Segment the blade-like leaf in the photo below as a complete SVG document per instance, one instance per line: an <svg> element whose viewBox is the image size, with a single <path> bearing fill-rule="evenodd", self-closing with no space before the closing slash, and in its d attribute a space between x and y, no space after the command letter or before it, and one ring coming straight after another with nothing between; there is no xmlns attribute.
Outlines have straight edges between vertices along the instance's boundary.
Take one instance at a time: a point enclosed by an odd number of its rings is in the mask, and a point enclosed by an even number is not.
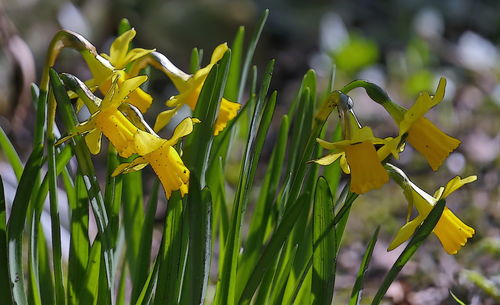
<svg viewBox="0 0 500 305"><path fill-rule="evenodd" d="M256 31L254 32L248 47L243 66L242 71L239 88L238 99L236 100L240 101L242 100L245 89L246 82L251 64L255 50L266 21L269 14L269 10L267 8L257 23Z"/></svg>
<svg viewBox="0 0 500 305"><path fill-rule="evenodd" d="M254 270L245 286L240 298L238 304L247 304L250 300L261 282L262 279L273 263L277 259L276 255L285 242L300 216L307 214L309 206L306 202L310 199L308 194L302 194L299 198L290 208L287 214L285 214L280 224L272 236L259 259Z"/></svg>
<svg viewBox="0 0 500 305"><path fill-rule="evenodd" d="M330 305L333 298L333 290L335 279L336 255L336 249L335 230L331 230L322 240L313 254L313 274L312 282L313 304L319 304ZM319 239L333 222L334 217L333 212L333 200L328 183L324 177L319 177L316 186L313 214L313 235L315 241Z"/></svg>
<svg viewBox="0 0 500 305"><path fill-rule="evenodd" d="M439 220L444 210L446 202L444 199L438 201L420 227L416 231L408 244L400 255L387 274L381 284L371 304L375 305L379 304L386 293L388 288L405 265L430 234Z"/></svg>
<svg viewBox="0 0 500 305"><path fill-rule="evenodd" d="M22 174L23 168L23 166L18 154L17 153L14 147L2 128L0 126L0 146L2 150L3 153L9 162L13 169L16 177L19 180Z"/></svg>
<svg viewBox="0 0 500 305"><path fill-rule="evenodd" d="M154 303L155 305L170 304L177 304L180 293L183 269L182 268L181 258L182 228L183 210L182 201L178 193L173 193L168 202L167 207L161 252L159 254L157 260L160 260L159 272Z"/></svg>
<svg viewBox="0 0 500 305"><path fill-rule="evenodd" d="M231 60L229 73L226 86L224 95L228 100L237 102L242 104L242 100L238 100L239 84L241 72L241 66L243 47L243 43L245 31L244 27L240 25L231 46Z"/></svg>
<svg viewBox="0 0 500 305"><path fill-rule="evenodd" d="M211 255L211 207L212 203L210 191L206 188L200 191L200 186L195 174L191 174L190 179L190 192L187 199L187 206L189 217L189 250L186 271L181 300L180 304L189 305L203 305L208 281Z"/></svg>
<svg viewBox="0 0 500 305"><path fill-rule="evenodd" d="M90 153L82 137L77 137L74 141L74 149L81 172L84 178L85 188L88 192L88 195L95 218L102 245L103 259L106 275L111 305L114 301L114 281L112 243L112 233L109 226L109 220L104 201L91 159ZM59 76L55 70L50 69L50 79L53 91L58 104L62 120L69 133L73 132L77 123L76 116L67 93Z"/></svg>
<svg viewBox="0 0 500 305"><path fill-rule="evenodd" d="M7 262L7 246L6 223L6 206L5 202L3 182L0 175L0 262ZM13 303L10 288L9 290L10 284L9 275L7 265L8 264L2 263L0 265L0 295L2 295L3 302L7 305L12 305Z"/></svg>
<svg viewBox="0 0 500 305"><path fill-rule="evenodd" d="M353 287L350 298L349 305L358 305L361 299L362 292L363 288L363 283L364 277L372 256L373 250L375 246L380 228L380 226L378 226L371 238L367 246L361 263L357 275L356 280Z"/></svg>
<svg viewBox="0 0 500 305"><path fill-rule="evenodd" d="M238 259L240 243L240 232L242 220L248 199L248 192L252 184L260 155L274 111L276 103L276 92L273 93L266 105L265 100L269 87L271 79L274 61L271 61L267 67L262 86L252 119L250 130L243 160L243 164L233 205L233 215L227 240L224 250L224 256L222 264L222 271L220 275L220 280L217 286L215 304L221 305L236 302L236 268Z"/></svg>
<svg viewBox="0 0 500 305"><path fill-rule="evenodd" d="M88 212L88 199L82 175L78 173L75 179L75 196L74 200L69 200L71 211L70 233L71 233L69 258L68 265L68 278L67 291L68 305L78 305L80 298L81 276L84 274L88 264L90 245L88 234L89 217Z"/></svg>

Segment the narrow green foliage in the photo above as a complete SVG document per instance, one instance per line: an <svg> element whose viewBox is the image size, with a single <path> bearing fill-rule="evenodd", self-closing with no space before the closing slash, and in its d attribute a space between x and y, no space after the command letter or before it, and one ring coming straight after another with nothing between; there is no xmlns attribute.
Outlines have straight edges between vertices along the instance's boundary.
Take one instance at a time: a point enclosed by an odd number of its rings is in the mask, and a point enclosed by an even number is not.
<svg viewBox="0 0 500 305"><path fill-rule="evenodd" d="M88 264L90 245L88 234L89 217L88 212L88 199L82 175L78 173L75 179L75 196L74 200L69 200L71 211L71 216L70 231L71 235L70 244L70 251L68 265L68 272L67 291L68 305L78 305L80 298L81 275L84 274Z"/></svg>
<svg viewBox="0 0 500 305"><path fill-rule="evenodd" d="M242 26L240 26L236 34L231 47L232 56L231 57L230 68L224 95L228 100L240 103L243 101L238 100L239 87L239 83L241 74L241 65L243 49L243 44L245 33L245 28Z"/></svg>
<svg viewBox="0 0 500 305"><path fill-rule="evenodd" d="M199 304L203 305L206 292L206 286L208 282L211 256L211 217L212 201L210 191L206 188L200 191L200 186L195 174L191 174L190 179L190 192L187 199L187 208L189 220L189 250L186 270L181 300L180 304L191 305Z"/></svg>
<svg viewBox="0 0 500 305"><path fill-rule="evenodd" d="M245 57L240 80L239 91L237 100L240 101L242 100L250 67L252 62L253 56L255 52L256 47L259 40L269 13L269 9L266 9L261 17L257 23L256 31L253 34L248 47Z"/></svg>
<svg viewBox="0 0 500 305"><path fill-rule="evenodd" d="M217 287L215 304L220 304L235 303L236 293L236 275L238 256L241 236L240 235L241 223L246 207L248 200L248 192L252 184L258 162L276 104L276 92L274 92L266 104L266 98L270 83L274 64L272 60L268 65L266 70L259 95L252 118L240 176L233 206L233 215L227 240L224 251L224 256L222 270Z"/></svg>
<svg viewBox="0 0 500 305"><path fill-rule="evenodd" d="M133 287L131 299L133 303L137 301L142 290L147 281L150 267L149 259L145 259L151 257L151 247L153 240L153 233L155 217L158 203L159 180L155 180L149 194L150 194L150 198L148 202L147 209L142 227L138 257L135 273L135 280L133 283Z"/></svg>
<svg viewBox="0 0 500 305"><path fill-rule="evenodd" d="M3 182L0 175L0 262L7 262L7 246L6 223L6 206L5 202ZM2 263L0 266L0 295L2 295L3 302L5 302L5 305L12 305L13 301L11 295L10 288L9 290L10 284L9 275L7 265Z"/></svg>
<svg viewBox="0 0 500 305"><path fill-rule="evenodd" d="M15 175L18 180L21 178L23 167L22 163L14 147L2 128L0 126L0 146L2 150L3 153L14 171Z"/></svg>
<svg viewBox="0 0 500 305"><path fill-rule="evenodd" d="M100 235L98 235L93 243L91 248L85 273L82 280L80 276L80 289L78 301L78 304L82 304L94 305L98 304L99 278L100 271L101 267L101 246Z"/></svg>
<svg viewBox="0 0 500 305"><path fill-rule="evenodd" d="M85 185L94 215L101 240L108 287L112 305L114 300L114 282L112 244L112 236L109 225L109 220L103 198L91 159L90 154L86 145L81 137L78 137L73 141L75 153L84 181ZM73 132L77 123L76 116L66 91L59 76L55 70L50 69L50 79L54 95L57 101L63 122L68 132Z"/></svg>
<svg viewBox="0 0 500 305"><path fill-rule="evenodd" d="M186 137L185 161L188 167L200 177L200 184L203 188L206 184L206 177L205 177L213 139L213 135L214 125L219 104L223 94L229 69L229 63L231 55L229 50L220 61L213 67L209 73L201 91L193 117L197 118L201 121L190 135Z"/></svg>
<svg viewBox="0 0 500 305"><path fill-rule="evenodd" d="M277 196L277 190L280 179L286 151L286 146L289 127L288 117L285 115L282 119L278 138L271 157L270 161L261 189L258 201L257 201L250 225L248 236L248 240L245 247L245 251L240 260L238 268L238 279L247 279L253 270L265 241L265 237L269 222L271 221L273 209L273 204ZM246 282L243 280L238 282L239 286ZM239 287L240 292L243 288Z"/></svg>
<svg viewBox="0 0 500 305"><path fill-rule="evenodd" d="M453 299L460 305L467 305L462 301L450 290L449 292Z"/></svg>
<svg viewBox="0 0 500 305"><path fill-rule="evenodd" d="M164 304L177 304L179 299L182 278L181 251L180 247L182 238L182 222L183 210L182 201L178 193L173 193L168 202L165 221L165 226L163 234L162 249L158 256L157 260L160 260L159 272L155 297L153 304L157 305Z"/></svg>
<svg viewBox="0 0 500 305"><path fill-rule="evenodd" d="M386 275L375 296L371 304L376 305L380 303L388 288L405 265L432 231L439 220L444 210L446 202L444 199L440 199L435 205L423 223L415 232L410 241Z"/></svg>
<svg viewBox="0 0 500 305"><path fill-rule="evenodd" d="M372 256L373 250L375 246L380 228L380 225L375 231L372 236L367 246L361 263L359 268L353 288L351 294L349 305L357 305L360 303L363 287L363 283L364 277Z"/></svg>
<svg viewBox="0 0 500 305"><path fill-rule="evenodd" d="M319 304L330 305L333 298L333 290L335 279L336 257L337 250L335 230L331 230L323 239L322 236L334 220L333 209L333 198L328 184L324 177L319 177L316 186L313 214L313 235L315 241L322 238L313 254L313 271L312 286L313 300L312 304Z"/></svg>
<svg viewBox="0 0 500 305"><path fill-rule="evenodd" d="M247 304L251 299L266 273L275 261L276 255L279 251L288 237L290 232L295 225L299 217L305 214L307 215L309 196L308 194L303 194L290 208L281 221L262 253L246 285L245 286L240 298L238 304Z"/></svg>
<svg viewBox="0 0 500 305"><path fill-rule="evenodd" d="M122 175L123 186L122 207L123 225L125 232L126 248L126 258L129 266L132 282L136 282L136 273L139 263L144 258L139 256L141 237L141 230L144 220L144 209L142 183L142 173L138 171Z"/></svg>

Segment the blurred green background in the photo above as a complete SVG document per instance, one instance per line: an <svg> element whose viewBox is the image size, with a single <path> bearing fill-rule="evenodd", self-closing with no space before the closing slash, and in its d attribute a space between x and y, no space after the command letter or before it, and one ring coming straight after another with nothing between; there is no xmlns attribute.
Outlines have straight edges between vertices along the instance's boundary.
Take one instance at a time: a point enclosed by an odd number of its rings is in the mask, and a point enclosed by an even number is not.
<svg viewBox="0 0 500 305"><path fill-rule="evenodd" d="M423 159L408 146L397 163L404 166L415 183L431 194L455 175L478 175L478 180L449 197L448 205L463 221L476 229L476 234L456 256L448 256L434 236L428 240L389 291L387 304L456 304L449 295L449 289L468 304L500 304L500 199L499 192L500 134L500 1L443 0L439 1L283 1L238 1L220 0L186 1L83 0L79 1L3 0L0 5L0 123L24 157L29 152L34 111L30 102L29 83L38 81L48 43L56 31L63 28L81 33L101 51L107 53L120 19L126 16L137 31L136 46L157 49L182 69L187 70L191 48L196 47L205 49L205 63L215 46L222 42L231 42L239 26L244 24L248 37L263 9L270 8L270 15L256 53L256 64L260 67L273 57L277 62L271 86L279 91L279 105L284 113L290 103L305 72L310 68L316 69L320 90L326 87L331 65L336 65L335 89L339 89L348 82L358 78L366 79L386 89L394 100L409 107L421 90L435 91L439 77L444 76L448 81L445 100L427 115L446 132L463 141L438 172L432 172ZM335 304L342 304L352 285L365 244L376 225L381 225L381 234L368 275L367 294L373 293L387 269L392 265L400 250L387 253L385 249L398 228L405 222L406 204L401 192L393 183L358 199L353 210L340 259ZM363 91L352 91L355 110L363 124L372 126L379 137L394 135L398 130L380 106L370 101ZM87 79L90 75L77 52L63 52L57 66L58 70L72 73ZM171 83L157 76L152 87L158 105L176 92ZM9 176L9 166L2 163L0 167L2 178ZM337 117L331 117L332 127ZM261 166L266 166L266 155Z"/></svg>

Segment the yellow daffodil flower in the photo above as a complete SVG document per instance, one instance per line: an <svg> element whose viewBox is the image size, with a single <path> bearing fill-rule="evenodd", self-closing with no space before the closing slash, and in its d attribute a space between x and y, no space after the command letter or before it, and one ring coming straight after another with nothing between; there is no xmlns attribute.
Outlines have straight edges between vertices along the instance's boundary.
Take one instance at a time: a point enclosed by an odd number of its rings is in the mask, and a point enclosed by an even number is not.
<svg viewBox="0 0 500 305"><path fill-rule="evenodd" d="M110 50L110 55L105 54L97 55L85 51L81 52L83 57L87 64L92 74L93 78L85 82L93 91L98 87L102 94L106 94L111 86L111 79L114 74L118 73L122 76L119 79L119 85L127 79L133 76L128 74L124 70L128 65L154 51L140 48L134 48L129 50L130 43L136 34L135 30L131 29L118 37L112 44ZM140 88L136 88L133 92L130 93L128 103L134 105L144 114L152 103L152 97Z"/></svg>
<svg viewBox="0 0 500 305"><path fill-rule="evenodd" d="M408 201L409 205L409 213L407 223L399 230L394 239L388 247L388 251L392 250L410 238L417 228L426 218L438 200L443 199L465 184L470 183L476 180L477 176L470 176L463 179L458 176L449 181L445 187L440 187L436 193L432 196L428 194L412 183L406 175L398 168L390 164L386 164L395 181L403 188L404 194ZM440 241L443 247L448 254L456 254L460 248L466 244L468 238L471 238L475 232L474 229L468 226L459 219L452 211L445 207L441 216L433 231ZM413 220L409 221L410 214L413 206L415 206L419 214Z"/></svg>
<svg viewBox="0 0 500 305"><path fill-rule="evenodd" d="M399 125L399 135L408 134L407 141L420 153L424 156L433 170L437 170L450 153L458 147L460 141L448 135L443 132L424 116L430 109L442 101L445 93L446 80L441 78L437 89L435 95L431 97L427 92L421 92L418 97L414 105L408 110L389 101L382 104Z"/></svg>
<svg viewBox="0 0 500 305"><path fill-rule="evenodd" d="M223 56L228 49L227 44L224 43L216 47L211 58L210 64L205 67L198 70L192 76L181 71L169 62L169 66L173 66L172 69L167 69L166 73L178 90L179 94L170 98L165 104L169 107L174 108L160 113L157 118L153 129L157 131L163 128L168 123L170 119L180 106L186 104L194 111L203 85L211 69ZM219 112L214 128L214 135L216 135L225 128L228 122L236 116L241 106L239 103L232 102L222 98L220 105Z"/></svg>
<svg viewBox="0 0 500 305"><path fill-rule="evenodd" d="M147 76L139 76L123 81L119 86L119 75L114 78L112 86L96 110L88 120L76 126L76 132L58 141L59 144L79 134L86 134L85 139L87 145L91 153L96 154L100 152L102 134L104 134L115 147L120 156L125 157L129 157L135 153L141 154L149 152L148 145L152 145L147 141L141 141L135 137L139 137L139 129L128 120L118 108L127 98L136 89L147 80Z"/></svg>
<svg viewBox="0 0 500 305"><path fill-rule="evenodd" d="M333 152L315 161L313 161L321 165L329 165L339 158L341 167L346 174L351 174L351 191L358 194L362 194L374 189L379 188L389 181L389 177L381 162L392 153L396 156L398 155L397 148L399 142L392 138L382 139L374 137L373 132L368 126L360 127L352 111L346 113L346 117L348 133L346 140L331 143L318 138L317 141L323 148L331 150ZM378 150L375 149L375 143L384 145Z"/></svg>
<svg viewBox="0 0 500 305"><path fill-rule="evenodd" d="M113 177L121 173L126 173L142 169L146 165L150 164L162 183L167 199L170 198L172 191L180 190L182 196L188 192L189 171L182 161L178 153L173 147L181 138L191 133L193 129L193 124L200 121L193 118L186 118L175 129L172 137L167 140L162 139L155 135L140 130L138 133L142 136L135 137L137 139L141 138L141 143L153 143L148 146L149 152L142 154L131 162L120 164L113 173Z"/></svg>

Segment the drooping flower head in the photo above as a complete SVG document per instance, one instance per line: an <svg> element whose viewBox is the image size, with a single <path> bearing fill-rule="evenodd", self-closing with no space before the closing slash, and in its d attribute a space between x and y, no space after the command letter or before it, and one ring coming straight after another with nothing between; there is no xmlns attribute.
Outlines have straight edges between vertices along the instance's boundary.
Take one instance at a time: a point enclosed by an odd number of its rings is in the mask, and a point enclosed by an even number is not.
<svg viewBox="0 0 500 305"><path fill-rule="evenodd" d="M116 169L112 175L115 176L122 173L126 173L139 170L150 164L163 186L167 199L170 198L172 191L180 190L182 196L188 192L189 171L173 146L183 137L191 133L193 129L193 125L200 121L193 118L186 118L176 127L171 138L167 140L162 139L155 134L147 133L141 130L139 132L143 143L151 143L147 145L148 151L143 151L133 162L120 164Z"/></svg>
<svg viewBox="0 0 500 305"><path fill-rule="evenodd" d="M91 153L96 154L100 152L102 133L106 136L122 157L128 157L135 153L138 153L136 146L138 133L139 128L132 124L118 108L128 97L131 93L147 80L147 76L138 76L119 83L120 76L116 75L113 80L111 87L108 91L103 100L94 107L88 109L93 112L90 118L86 121L76 126L75 132L58 141L58 144L63 142L70 138L80 134L85 134L85 141Z"/></svg>
<svg viewBox="0 0 500 305"><path fill-rule="evenodd" d="M442 101L444 97L446 82L445 78L441 78L438 87L434 96L430 96L428 92L421 92L418 97L414 105L408 110L388 100L381 103L390 114L399 126L399 135L408 134L407 141L420 153L424 156L433 170L436 171L451 152L457 148L460 143L460 141L446 134L427 119L424 116L430 109Z"/></svg>
<svg viewBox="0 0 500 305"><path fill-rule="evenodd" d="M361 127L352 109L352 100L346 95L342 95L345 97L341 101L339 109L343 123L344 140L331 143L318 138L317 141L323 148L332 150L331 153L313 162L323 165L330 164L339 158L341 167L345 173L351 175L351 191L358 194L362 194L374 189L379 188L389 181L389 177L381 162L391 154L397 155L399 142L392 138L381 139L374 136L372 129L366 126ZM383 145L377 150L375 145Z"/></svg>
<svg viewBox="0 0 500 305"><path fill-rule="evenodd" d="M131 120L130 113L124 114L121 109L129 94L147 79L146 75L132 78L120 83L117 79L121 76L115 75L110 89L102 101L96 100L89 108L93 113L88 120L76 126L75 132L58 141L59 144L76 135L85 134L85 142L93 154L99 154L102 134L106 136L117 151L120 156L124 157L137 156L131 163L123 163L116 168L113 175L139 170L150 164L162 183L167 199L173 191L180 190L182 196L188 192L189 171L173 146L183 137L192 132L194 124L200 121L193 118L187 118L180 123L175 130L173 136L167 140L161 138L144 122L140 113L134 112L139 116L138 120L141 121L140 128L134 124L137 120Z"/></svg>
<svg viewBox="0 0 500 305"><path fill-rule="evenodd" d="M120 83L137 75L130 75L124 70L135 61L150 54L154 49L149 50L140 48L136 48L130 49L131 40L136 36L136 30L132 29L127 31L114 40L111 46L109 55L103 53L100 55L96 55L89 52L81 52L83 57L87 64L92 74L93 78L85 82L87 86L94 90L98 88L102 94L106 94L110 89L112 82L112 78L114 74L119 73L121 77L118 80ZM136 107L144 114L152 103L152 97L140 88L137 88L130 93L128 102Z"/></svg>
<svg viewBox="0 0 500 305"><path fill-rule="evenodd" d="M400 229L389 246L388 251L393 250L411 237L417 228L426 218L438 200L445 198L459 188L466 184L476 180L477 176L470 176L463 179L458 176L449 181L445 187L440 187L433 196L428 194L412 183L402 170L390 164L385 165L393 178L402 188L409 205L409 211L406 224ZM452 211L445 207L441 216L433 231L440 241L443 247L448 254L456 254L466 243L468 238L471 238L475 232L474 229L468 226L459 219ZM418 214L413 220L409 220L413 206L417 209Z"/></svg>
<svg viewBox="0 0 500 305"><path fill-rule="evenodd" d="M168 122L178 108L183 105L188 105L193 111L197 104L200 93L208 74L212 68L224 55L228 48L227 44L225 43L216 47L212 55L210 63L205 67L200 69L191 75L187 74L183 72L166 59L162 59L165 63L163 71L172 81L179 92L179 94L170 98L165 104L170 107L174 108L163 112L158 115L154 128L155 131L162 129ZM235 117L241 106L239 103L231 102L223 97L220 104L219 113L214 128L214 135L216 135L225 128L228 122Z"/></svg>

